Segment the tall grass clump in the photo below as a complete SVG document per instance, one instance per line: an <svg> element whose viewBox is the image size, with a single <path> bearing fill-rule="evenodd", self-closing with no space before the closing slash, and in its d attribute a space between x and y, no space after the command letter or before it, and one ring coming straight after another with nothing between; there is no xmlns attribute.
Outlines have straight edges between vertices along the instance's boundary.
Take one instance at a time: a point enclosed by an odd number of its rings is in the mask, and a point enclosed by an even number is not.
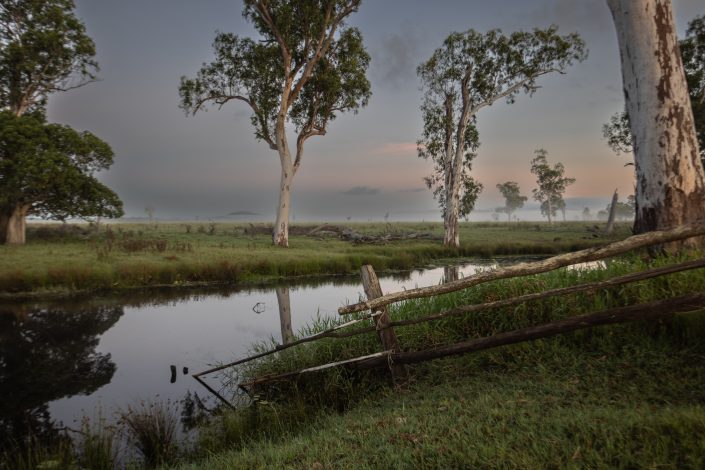
<svg viewBox="0 0 705 470"><path fill-rule="evenodd" d="M136 448L147 466L152 467L172 463L176 460L179 451L178 444L177 426L179 422L179 414L175 407L168 401L156 401L142 401L126 410L120 412L120 424L128 442Z"/></svg>

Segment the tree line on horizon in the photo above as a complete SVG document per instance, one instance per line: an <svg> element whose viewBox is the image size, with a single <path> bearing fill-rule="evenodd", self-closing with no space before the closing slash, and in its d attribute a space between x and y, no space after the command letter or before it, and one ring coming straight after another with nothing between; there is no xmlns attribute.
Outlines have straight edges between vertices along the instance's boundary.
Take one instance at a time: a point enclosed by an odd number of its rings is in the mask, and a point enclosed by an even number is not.
<svg viewBox="0 0 705 470"><path fill-rule="evenodd" d="M255 39L219 32L213 42L214 60L202 66L194 78L182 77L179 85L180 107L189 115L236 100L249 106L256 138L278 154L281 169L280 192L272 244L288 247L289 218L293 180L303 160L308 139L326 135L330 125L341 113L356 113L368 104L372 92L367 74L370 61L360 30L346 23L359 8L362 0L245 0L242 13L260 35ZM95 175L113 164L112 148L93 134L46 122L46 104L50 95L84 86L97 78L94 44L75 15L73 0L1 0L0 9L0 243L22 244L25 240L25 221L28 214L63 220L70 217L121 217L123 207L118 195L98 181ZM612 148L633 150L637 180L635 199L635 233L655 230L701 219L705 180L698 141L703 136L705 31L704 16L693 20L683 41L676 40L670 0L645 0L651 8L637 13L629 0L605 0L613 15L621 52L627 112L611 120L604 132ZM476 125L480 110L501 100L511 105L520 95L532 96L538 89L537 80L546 74L564 74L570 66L587 58L585 43L576 32L561 36L556 25L548 28L504 34L499 30L454 32L416 69L424 92L420 108L424 128L417 144L418 156L433 161L435 172L424 180L438 201L444 219L445 245L459 246L459 220L469 214L484 186L470 174L480 143ZM566 206L562 194L576 179L565 176L562 163L549 164L546 150L538 149L530 164L538 186L531 192L550 222ZM502 210L509 218L529 198L521 196L517 182L507 181L496 186L506 200ZM293 129L295 138L290 142L287 130ZM677 178L668 172L678 167Z"/></svg>

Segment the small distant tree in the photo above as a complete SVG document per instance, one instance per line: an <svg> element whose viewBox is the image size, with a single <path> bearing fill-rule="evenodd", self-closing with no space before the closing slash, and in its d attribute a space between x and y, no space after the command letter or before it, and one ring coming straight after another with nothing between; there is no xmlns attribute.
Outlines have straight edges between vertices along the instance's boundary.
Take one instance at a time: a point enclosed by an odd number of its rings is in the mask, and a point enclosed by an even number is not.
<svg viewBox="0 0 705 470"><path fill-rule="evenodd" d="M520 194L520 190L518 183L511 181L495 185L505 199L505 206L496 210L499 212L506 213L509 221L511 221L512 214L517 210L523 207L528 198Z"/></svg>
<svg viewBox="0 0 705 470"><path fill-rule="evenodd" d="M66 126L46 123L43 116L38 112L17 116L8 110L0 113L0 207L19 208L19 216L15 220L11 214L4 214L11 223L0 227L0 241L11 243L25 243L25 217L31 215L60 220L64 220L70 217L118 217L123 214L121 201L114 192L97 180L95 174L110 167L113 162L113 153L109 145L87 132L80 133Z"/></svg>
<svg viewBox="0 0 705 470"><path fill-rule="evenodd" d="M155 209L152 205L149 205L144 208L145 213L148 215L150 226L151 224L152 226L154 217Z"/></svg>
<svg viewBox="0 0 705 470"><path fill-rule="evenodd" d="M531 95L539 88L535 83L539 77L554 72L563 73L574 61L582 61L586 56L584 42L576 33L560 37L555 26L544 30L536 29L532 32L516 32L505 36L500 30L492 30L484 34L472 30L462 33L452 33L428 60L417 68L424 92L421 108L424 125L422 136L417 145L419 157L434 160L434 174L425 181L439 201L443 215L445 231L444 242L447 246L459 246L459 219L471 210L482 186L469 175L479 142L475 124L477 112L501 99L512 104L521 92Z"/></svg>
<svg viewBox="0 0 705 470"><path fill-rule="evenodd" d="M345 26L346 19L358 10L361 0L244 0L243 16L252 22L262 40L254 40L229 33L219 33L214 41L215 61L202 66L195 79L182 78L179 89L182 109L193 115L212 104L221 107L231 101L242 101L252 109L251 122L255 129L255 137L278 153L281 169L280 194L273 234L273 244L287 248L292 184L303 158L305 142L311 137L325 135L330 122L343 112L356 111L367 104L371 94L366 74L370 58L363 45L362 35L357 28ZM286 131L287 123L293 124L296 132L296 144L292 154Z"/></svg>
<svg viewBox="0 0 705 470"><path fill-rule="evenodd" d="M564 176L565 169L563 164L559 162L551 167L547 160L547 151L543 149L539 149L535 151L535 156L531 163L531 171L537 178L538 187L532 190L535 200L541 203L541 212L548 218L549 224L552 224L553 219L556 215L558 210L562 210L565 218L565 203L563 199L563 195L568 185L575 183L575 178L569 178Z"/></svg>
<svg viewBox="0 0 705 470"><path fill-rule="evenodd" d="M590 208L586 206L583 210L582 213L582 218L584 221L588 221L592 220L592 214Z"/></svg>

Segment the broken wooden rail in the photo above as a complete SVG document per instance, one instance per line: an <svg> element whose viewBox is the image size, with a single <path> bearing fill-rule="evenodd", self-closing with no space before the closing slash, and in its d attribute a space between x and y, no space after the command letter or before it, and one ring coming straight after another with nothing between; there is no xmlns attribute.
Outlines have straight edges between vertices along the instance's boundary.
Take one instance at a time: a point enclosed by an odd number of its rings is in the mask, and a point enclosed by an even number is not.
<svg viewBox="0 0 705 470"><path fill-rule="evenodd" d="M483 283L496 280L548 272L559 268L581 263L599 260L625 253L637 249L681 240L692 237L705 235L705 223L699 223L681 226L671 230L651 232L632 236L620 241L611 243L602 247L591 248L555 256L541 261L520 264L479 273L459 280L440 285L407 290L386 295L355 304L342 307L337 310L342 315L367 310L375 310L380 307L401 301L421 298L444 294L468 288Z"/></svg>
<svg viewBox="0 0 705 470"><path fill-rule="evenodd" d="M556 256L540 261L487 271L445 284L383 295L372 266L363 266L361 274L364 290L369 300L338 309L341 315L369 309L371 313L363 314L355 319L311 336L294 341L254 355L195 374L195 378L222 401L229 403L202 380L202 376L270 355L295 346L325 338L342 338L377 331L383 351L381 352L284 373L259 376L238 385L242 390L267 383L292 379L301 375L343 365L358 368L366 368L387 365L395 382L403 381L407 375L403 365L437 358L547 337L599 325L657 318L675 313L698 310L705 307L705 294L701 293L591 313L486 337L421 351L402 351L393 328L437 320L476 312L522 304L529 301L583 292L595 291L665 275L705 267L705 258L628 274L610 279L540 292L479 304L461 306L419 318L391 321L386 306L394 302L452 292L490 281L546 272L570 265L603 259L638 249L705 235L705 223L685 225L672 230L637 235L605 246ZM371 319L374 325L345 332L338 331Z"/></svg>

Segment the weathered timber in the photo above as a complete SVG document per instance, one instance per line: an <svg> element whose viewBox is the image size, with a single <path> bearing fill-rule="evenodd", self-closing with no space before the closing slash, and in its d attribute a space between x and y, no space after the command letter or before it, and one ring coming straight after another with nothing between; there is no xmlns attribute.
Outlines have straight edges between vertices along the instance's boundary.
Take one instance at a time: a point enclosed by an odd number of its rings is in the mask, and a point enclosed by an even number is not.
<svg viewBox="0 0 705 470"><path fill-rule="evenodd" d="M606 310L577 316L536 326L529 327L502 333L487 337L470 340L427 350L392 354L390 358L385 357L371 358L357 362L355 367L366 368L382 366L389 360L404 364L411 364L449 356L479 351L501 346L549 337L582 329L603 325L642 320L651 320L669 316L673 314L691 312L705 308L705 293L697 293L659 301Z"/></svg>
<svg viewBox="0 0 705 470"><path fill-rule="evenodd" d="M393 329L389 327L390 318L387 306L382 306L374 313L380 313L373 318L374 324L381 342L383 349L396 353L400 352L398 339ZM379 281L375 272L371 265L363 265L361 268L361 279L365 293L368 299L374 299L382 296L383 294ZM406 380L407 374L404 366L390 362L389 366L392 377L395 383Z"/></svg>
<svg viewBox="0 0 705 470"><path fill-rule="evenodd" d="M216 372L264 357L268 356L295 346L325 338L341 338L353 336L363 333L375 331L376 327L369 327L354 332L336 333L336 331L367 320L375 315L365 315L360 318L339 325L319 333L293 341L287 344L281 344L277 345L272 349L225 364L220 365L194 374L193 377L198 377Z"/></svg>
<svg viewBox="0 0 705 470"><path fill-rule="evenodd" d="M239 384L240 389L246 389L246 387L251 387L273 382L289 380L307 373L316 372L335 367L345 365L352 365L358 362L373 360L377 358L382 358L386 361L391 354L391 351L384 351L376 353L358 357L317 366L279 374L274 374L257 377L251 380Z"/></svg>
<svg viewBox="0 0 705 470"><path fill-rule="evenodd" d="M624 284L645 280L664 275L700 268L705 268L705 258L629 274L607 280L527 294L515 297L480 304L466 305L457 307L418 318L394 321L390 322L389 327L404 326L442 319L466 314L522 304L526 302L577 293L602 290Z"/></svg>
<svg viewBox="0 0 705 470"><path fill-rule="evenodd" d="M530 263L521 263L516 265L475 274L449 283L388 294L378 298L339 308L338 312L342 315L367 310L376 310L381 306L404 300L433 296L456 291L494 280L541 273L550 271L563 267L584 262L599 260L641 248L685 239L697 236L705 235L705 221L681 226L670 230L650 232L632 236L626 239L603 246L555 256L548 259Z"/></svg>
<svg viewBox="0 0 705 470"><path fill-rule="evenodd" d="M235 407L226 399L203 380L198 374L194 374L192 377L200 383L200 384L214 395L223 403L231 409L235 409Z"/></svg>
<svg viewBox="0 0 705 470"><path fill-rule="evenodd" d="M683 271L701 268L705 268L705 258L629 274L608 280L528 294L507 299L478 304L462 306L429 315L421 318L393 321L389 323L389 327L406 326L486 310L517 305L529 301L582 292L594 291ZM208 374L276 353L294 346L324 338L343 338L376 331L376 327L368 327L348 332L337 333L338 330L366 321L372 315L365 315L360 318L340 325L308 337L297 340L292 343L284 345L278 345L273 349L242 359L207 370L194 375L196 377Z"/></svg>

